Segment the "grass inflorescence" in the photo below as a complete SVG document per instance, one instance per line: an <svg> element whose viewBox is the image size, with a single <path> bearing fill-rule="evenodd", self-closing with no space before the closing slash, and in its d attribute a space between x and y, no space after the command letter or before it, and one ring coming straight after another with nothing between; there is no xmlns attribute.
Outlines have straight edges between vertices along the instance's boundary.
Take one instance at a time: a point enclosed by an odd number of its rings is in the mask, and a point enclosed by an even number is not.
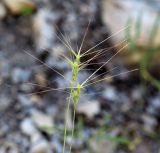
<svg viewBox="0 0 160 153"><path fill-rule="evenodd" d="M95 84L105 80L111 78L128 73L138 70L136 69L120 73L116 75L111 76L100 79L97 80L98 77L94 75L99 71L107 64L118 54L125 48L128 44L125 45L110 58L105 62L99 63L92 63L92 61L96 58L100 56L105 55L106 52L115 47L115 46L109 48L105 48L100 50L96 50L96 47L107 41L107 40L125 30L127 27L121 30L109 37L108 37L97 44L91 48L84 52L84 50L82 53L82 49L88 29L90 22L86 30L80 46L78 50L76 51L73 49L69 42L66 38L62 33L60 33L62 37L57 36L60 41L70 50L71 58L68 57L64 55L62 55L63 59L67 62L72 72L71 76L71 80L69 80L62 74L58 71L52 67L48 65L30 53L26 51L25 53L26 53L36 60L42 64L55 72L66 80L69 84L69 86L64 88L50 88L50 87L43 91L32 93L31 94L43 93L53 91L60 90L69 89L69 96L67 102L64 130L63 151L61 152L65 153L66 148L67 128L67 124L69 119L69 115L71 111L71 104L73 107L72 130L71 131L71 139L69 147L69 153L71 153L72 149L72 143L74 135L75 127L75 123L76 109L78 101L83 89L93 84ZM92 64L101 64L94 72L90 74L90 76L85 79L86 80L81 83L79 82L78 77L80 71L86 67ZM86 61L85 62L81 62L83 57L92 55L92 57ZM120 43L120 44L125 43L125 41L121 42ZM35 85L37 84L33 84L31 85Z"/></svg>

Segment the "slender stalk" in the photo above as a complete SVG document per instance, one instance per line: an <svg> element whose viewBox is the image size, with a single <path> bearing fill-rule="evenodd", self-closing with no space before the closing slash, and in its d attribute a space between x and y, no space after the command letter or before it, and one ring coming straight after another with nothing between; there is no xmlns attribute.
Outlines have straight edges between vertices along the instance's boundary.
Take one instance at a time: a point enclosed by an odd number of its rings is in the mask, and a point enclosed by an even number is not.
<svg viewBox="0 0 160 153"><path fill-rule="evenodd" d="M65 153L66 140L67 134L67 123L70 109L71 97L69 97L69 98L66 111L65 125L64 130L64 136L63 149L63 153Z"/></svg>
<svg viewBox="0 0 160 153"><path fill-rule="evenodd" d="M66 113L65 123L64 132L64 136L63 149L63 153L65 153L66 140L67 134L67 122L69 117L70 107L72 97L73 89L74 91L73 87L73 83L72 81L70 92L70 94L67 106Z"/></svg>
<svg viewBox="0 0 160 153"><path fill-rule="evenodd" d="M73 140L75 128L75 123L76 109L76 104L74 104L74 108L73 112L74 110L73 114L72 127L72 131L71 140L69 153L71 153L72 149Z"/></svg>

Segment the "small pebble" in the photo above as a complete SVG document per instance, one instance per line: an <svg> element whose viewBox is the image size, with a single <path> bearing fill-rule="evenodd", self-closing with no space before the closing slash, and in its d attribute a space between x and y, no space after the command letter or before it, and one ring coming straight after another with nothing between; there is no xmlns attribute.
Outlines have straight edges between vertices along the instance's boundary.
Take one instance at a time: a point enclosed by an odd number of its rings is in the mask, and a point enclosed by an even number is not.
<svg viewBox="0 0 160 153"><path fill-rule="evenodd" d="M54 122L51 116L48 115L36 110L33 110L31 114L32 114L32 116L33 120L37 127L46 132L50 134L53 133L54 127Z"/></svg>
<svg viewBox="0 0 160 153"><path fill-rule="evenodd" d="M78 113L86 115L89 119L93 119L93 117L99 113L100 113L100 106L99 101L93 100L91 101L86 101L81 103L80 101L77 105L77 109L76 107L77 113Z"/></svg>
<svg viewBox="0 0 160 153"><path fill-rule="evenodd" d="M37 130L34 124L32 119L28 118L24 119L21 123L21 129L23 133L31 137L37 132Z"/></svg>
<svg viewBox="0 0 160 153"><path fill-rule="evenodd" d="M29 79L31 75L31 71L20 68L14 68L12 74L12 79L14 83L18 83L25 82L29 81Z"/></svg>
<svg viewBox="0 0 160 153"><path fill-rule="evenodd" d="M52 12L47 9L39 9L37 13L34 17L32 22L33 26L34 36L34 40L36 44L37 52L40 53L47 49L48 51L48 49L52 49L54 47L55 35L55 30L53 25L50 21L54 19L54 17L53 19L54 15L53 12Z"/></svg>

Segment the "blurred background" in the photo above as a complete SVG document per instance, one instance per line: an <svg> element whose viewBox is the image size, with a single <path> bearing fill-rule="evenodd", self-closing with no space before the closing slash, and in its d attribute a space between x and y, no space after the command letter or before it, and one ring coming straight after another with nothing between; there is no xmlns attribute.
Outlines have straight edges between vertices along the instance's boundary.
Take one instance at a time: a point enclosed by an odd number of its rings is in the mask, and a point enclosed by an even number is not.
<svg viewBox="0 0 160 153"><path fill-rule="evenodd" d="M160 72L159 68L160 64L160 0L154 0L66 0L1 0L0 3L0 153L62 153L65 116L68 94L66 88L68 84L63 77L56 73L56 71L64 75L65 78L70 79L71 75L71 71L66 61L62 57L62 55L70 57L70 51L65 45L66 39L75 51L80 47L83 36L87 33L82 49L83 53L89 49L92 48L87 56L82 58L82 62L89 61L86 67L79 74L79 81L82 82L109 59L112 58L109 62L100 69L90 80L89 84L82 92L76 110L75 133L73 141L73 153L160 153ZM66 153L67 153L71 138L72 116L73 107L72 106L67 127ZM52 90L56 88L66 89L64 90ZM137 67L138 71L131 71ZM103 78L103 81L95 82ZM121 49L121 53L116 53Z"/></svg>

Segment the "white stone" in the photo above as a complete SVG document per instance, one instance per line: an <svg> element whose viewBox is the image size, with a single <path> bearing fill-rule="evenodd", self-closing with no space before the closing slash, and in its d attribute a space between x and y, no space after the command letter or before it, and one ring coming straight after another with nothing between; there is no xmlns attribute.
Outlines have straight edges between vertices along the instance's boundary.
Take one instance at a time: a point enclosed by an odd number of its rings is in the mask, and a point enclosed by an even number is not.
<svg viewBox="0 0 160 153"><path fill-rule="evenodd" d="M21 94L19 94L17 98L18 98L18 100L23 106L28 107L26 106L31 106L33 104L31 100L25 95Z"/></svg>
<svg viewBox="0 0 160 153"><path fill-rule="evenodd" d="M116 101L117 101L118 97L117 98L118 94L115 88L111 86L107 86L103 93L103 97L107 99L107 100Z"/></svg>
<svg viewBox="0 0 160 153"><path fill-rule="evenodd" d="M31 136L31 140L32 144L36 144L38 141L43 140L43 139L42 135L38 132L36 132Z"/></svg>
<svg viewBox="0 0 160 153"><path fill-rule="evenodd" d="M135 100L140 100L142 97L142 89L137 87L134 89L133 88L132 94L132 98Z"/></svg>
<svg viewBox="0 0 160 153"><path fill-rule="evenodd" d="M3 4L0 3L0 19L2 19L6 16L7 12L6 9Z"/></svg>
<svg viewBox="0 0 160 153"><path fill-rule="evenodd" d="M66 49L62 44L58 44L53 47L55 48L52 48L51 55L52 56L56 58L57 59L63 56L66 56Z"/></svg>
<svg viewBox="0 0 160 153"><path fill-rule="evenodd" d="M147 108L147 112L150 114L154 115L158 115L159 117L160 103L160 96L159 95L156 97L151 98L147 101L149 101L149 104Z"/></svg>
<svg viewBox="0 0 160 153"><path fill-rule="evenodd" d="M1 85L0 98L0 112L3 111L4 111L12 104L12 100L11 96L7 96L5 92L4 92L1 90L3 89Z"/></svg>
<svg viewBox="0 0 160 153"><path fill-rule="evenodd" d="M31 72L28 70L23 69L18 67L17 67L13 69L11 77L12 77L12 81L15 83L26 82L28 81L31 75Z"/></svg>
<svg viewBox="0 0 160 153"><path fill-rule="evenodd" d="M139 0L141 1L135 0L103 0L102 7L103 8L102 15L103 22L104 22L111 33L111 35L115 35L112 38L112 39L115 45L123 41L125 37L127 24L127 23L130 17L131 21L131 24L129 25L131 29L131 37L134 38L137 29L136 27L136 23L140 14L142 17L141 21L142 23L140 38L138 40L137 44L141 46L146 47L148 44L149 39L150 35L149 34L152 28L154 23L160 9L159 2L154 1L148 2L144 0ZM155 41L154 45L156 46L160 45L160 27L156 34ZM117 32L120 31L121 29L121 32Z"/></svg>
<svg viewBox="0 0 160 153"><path fill-rule="evenodd" d="M144 123L144 130L149 133L153 133L154 131L154 129L157 125L158 124L155 118L151 116L147 115L143 115L142 118L142 119Z"/></svg>
<svg viewBox="0 0 160 153"><path fill-rule="evenodd" d="M76 107L77 113L78 113L86 115L87 117L91 119L100 112L100 106L99 101L93 100L91 101L79 102L77 105L77 109Z"/></svg>
<svg viewBox="0 0 160 153"><path fill-rule="evenodd" d="M52 117L39 111L34 110L32 113L32 117L34 122L37 126L39 128L42 130L44 130L49 133L52 133L54 128L54 123Z"/></svg>
<svg viewBox="0 0 160 153"><path fill-rule="evenodd" d="M47 152L50 146L48 142L44 139L38 130L38 128L37 130L32 119L28 118L27 118L23 121L22 121L21 125L21 129L23 133L29 136L30 136L31 141L32 145L30 152L31 153L43 153Z"/></svg>
<svg viewBox="0 0 160 153"><path fill-rule="evenodd" d="M41 140L32 146L30 153L45 153L49 150L50 146L48 142L43 139Z"/></svg>
<svg viewBox="0 0 160 153"><path fill-rule="evenodd" d="M40 9L34 17L33 20L33 29L35 37L34 38L36 45L37 51L40 52L41 52L46 49L52 49L54 45L55 36L55 32L54 25L50 22L54 20L53 15L54 14L50 11L46 9Z"/></svg>
<svg viewBox="0 0 160 153"><path fill-rule="evenodd" d="M32 120L33 119L27 118L22 121L20 126L23 133L29 136L33 136L36 132L37 134L37 130Z"/></svg>

